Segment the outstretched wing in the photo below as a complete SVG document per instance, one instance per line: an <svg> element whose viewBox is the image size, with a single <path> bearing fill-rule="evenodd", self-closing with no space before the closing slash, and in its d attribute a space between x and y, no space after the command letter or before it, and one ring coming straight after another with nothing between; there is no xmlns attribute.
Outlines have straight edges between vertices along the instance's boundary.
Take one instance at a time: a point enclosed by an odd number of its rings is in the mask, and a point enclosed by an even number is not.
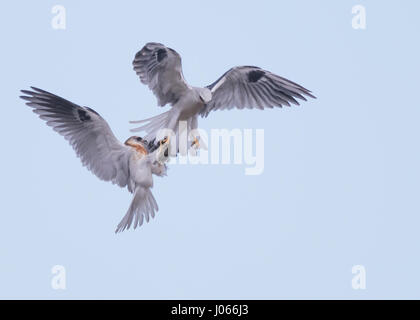
<svg viewBox="0 0 420 320"><path fill-rule="evenodd" d="M149 87L157 97L159 106L163 106L169 103L172 105L176 103L182 93L189 87L185 81L182 71L181 57L176 51L159 43L151 43L146 44L135 56L133 63L133 68L143 84L149 85Z"/></svg>
<svg viewBox="0 0 420 320"><path fill-rule="evenodd" d="M290 106L290 103L300 105L296 99L306 100L305 96L314 97L309 90L289 80L257 67L249 66L240 66L231 69L224 74L215 82L207 87L212 93L212 98L200 112L203 117L207 117L212 110L216 110L231 109L235 107L239 109L248 108L250 109L255 108L261 109L286 106Z"/></svg>
<svg viewBox="0 0 420 320"><path fill-rule="evenodd" d="M26 96L21 96L33 110L43 120L56 131L67 139L84 165L99 178L106 181L109 181L122 187L128 186L130 190L129 177L129 159L132 152L130 148L124 145L117 140L106 121L95 111L87 107L82 107L60 97L35 87L30 87L35 91L21 90Z"/></svg>

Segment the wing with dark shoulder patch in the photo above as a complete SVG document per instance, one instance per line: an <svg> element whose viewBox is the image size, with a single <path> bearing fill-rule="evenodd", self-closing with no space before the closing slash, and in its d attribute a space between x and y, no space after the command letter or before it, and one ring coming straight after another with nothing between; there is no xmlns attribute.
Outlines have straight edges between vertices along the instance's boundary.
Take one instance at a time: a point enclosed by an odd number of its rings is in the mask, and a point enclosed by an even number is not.
<svg viewBox="0 0 420 320"><path fill-rule="evenodd" d="M97 112L90 108L86 107L82 107L60 97L43 90L31 86L33 91L27 90L21 90L25 95L21 96L39 117L69 142L84 165L99 178L106 181L110 181L122 187L129 186L129 159L132 152L130 148L119 142L112 132L108 124Z"/></svg>
<svg viewBox="0 0 420 320"><path fill-rule="evenodd" d="M159 106L163 106L169 103L172 105L176 103L183 92L188 89L188 87L183 76L181 58L179 54L174 50L163 45L163 44L150 42L146 44L135 56L133 63L133 69L140 78L141 82L149 87L157 97Z"/></svg>
<svg viewBox="0 0 420 320"><path fill-rule="evenodd" d="M299 105L297 99L306 100L305 96L315 98L309 90L289 80L257 67L251 66L239 66L229 70L216 81L207 87L212 93L212 99L200 112L201 116L207 117L210 112L214 110L218 110L231 109L235 107L239 109L248 108L250 109L255 108L261 109L286 106L290 106L292 104Z"/></svg>

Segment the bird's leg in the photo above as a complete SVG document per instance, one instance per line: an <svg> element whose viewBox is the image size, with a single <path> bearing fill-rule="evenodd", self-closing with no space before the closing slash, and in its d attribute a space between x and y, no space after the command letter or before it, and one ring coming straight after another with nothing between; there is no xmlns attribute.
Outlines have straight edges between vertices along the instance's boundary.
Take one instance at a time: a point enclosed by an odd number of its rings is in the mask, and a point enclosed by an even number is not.
<svg viewBox="0 0 420 320"><path fill-rule="evenodd" d="M176 109L171 109L171 115L169 123L168 122L165 128L164 127L165 134L164 138L158 141L158 145L159 151L161 153L164 148L164 155L165 157L169 157L169 153L171 152L171 156L173 156L172 152L173 151L168 148L173 147L170 143L171 138L170 140L171 135L174 135L175 139L175 143L177 140L175 132L177 127L177 123L179 116L179 111L175 110Z"/></svg>
<svg viewBox="0 0 420 320"><path fill-rule="evenodd" d="M162 140L158 141L158 154L160 159L163 153L164 162L165 161L169 159L168 154L169 156L169 146L170 140L169 136L165 136Z"/></svg>
<svg viewBox="0 0 420 320"><path fill-rule="evenodd" d="M156 138L155 138L149 142L149 147L152 152L159 148L164 144L165 144L168 138L166 135L164 138L156 142Z"/></svg>
<svg viewBox="0 0 420 320"><path fill-rule="evenodd" d="M162 145L168 142L170 141L168 140L170 140L168 136L166 136L161 140L160 139L159 144Z"/></svg>

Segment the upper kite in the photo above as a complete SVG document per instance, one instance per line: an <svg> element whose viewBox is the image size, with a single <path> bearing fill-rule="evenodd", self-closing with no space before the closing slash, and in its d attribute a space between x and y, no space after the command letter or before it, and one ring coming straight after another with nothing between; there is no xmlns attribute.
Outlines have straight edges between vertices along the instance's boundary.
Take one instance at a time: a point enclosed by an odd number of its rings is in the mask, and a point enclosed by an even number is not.
<svg viewBox="0 0 420 320"><path fill-rule="evenodd" d="M314 97L309 90L298 84L261 68L253 66L240 66L232 68L226 72L215 82L203 88L188 85L183 75L181 57L176 51L159 43L150 42L146 44L135 56L133 66L142 83L147 84L157 97L159 106L170 104L173 108L162 114L148 119L131 122L135 123L147 123L131 131L145 131L148 139L154 139L160 129L169 129L176 131L179 121L187 121L189 130L197 128L197 116L207 117L211 111L236 108L240 109L249 108L261 109L294 105L299 105L298 99L307 101L305 97Z"/></svg>
<svg viewBox="0 0 420 320"><path fill-rule="evenodd" d="M235 107L239 109L248 108L257 108L261 109L268 108L294 105L299 105L297 99L306 100L305 96L315 98L308 89L296 83L255 66L239 66L230 69L217 80L206 87L211 91L212 97L200 114L206 117L210 111L228 109ZM146 44L135 56L133 67L143 84L147 84L157 97L159 107L168 104L174 105L180 99L181 95L188 93L192 88L187 84L183 75L181 57L175 50L158 43L151 42Z"/></svg>

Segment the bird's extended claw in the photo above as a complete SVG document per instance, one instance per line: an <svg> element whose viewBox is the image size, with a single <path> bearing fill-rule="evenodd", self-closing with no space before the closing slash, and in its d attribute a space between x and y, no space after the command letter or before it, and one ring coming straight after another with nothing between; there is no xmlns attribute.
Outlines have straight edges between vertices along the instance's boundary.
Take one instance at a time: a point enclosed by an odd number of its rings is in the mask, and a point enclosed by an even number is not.
<svg viewBox="0 0 420 320"><path fill-rule="evenodd" d="M159 145L161 146L167 143L169 143L170 139L168 136L166 136L161 140L159 141Z"/></svg>
<svg viewBox="0 0 420 320"><path fill-rule="evenodd" d="M167 136L166 135L163 139L158 142L159 147L158 148L158 156L159 162L163 163L169 160L169 146L170 138Z"/></svg>
<svg viewBox="0 0 420 320"><path fill-rule="evenodd" d="M196 137L194 137L194 139L191 145L191 147L195 147L195 148L199 149L200 147L199 139Z"/></svg>

